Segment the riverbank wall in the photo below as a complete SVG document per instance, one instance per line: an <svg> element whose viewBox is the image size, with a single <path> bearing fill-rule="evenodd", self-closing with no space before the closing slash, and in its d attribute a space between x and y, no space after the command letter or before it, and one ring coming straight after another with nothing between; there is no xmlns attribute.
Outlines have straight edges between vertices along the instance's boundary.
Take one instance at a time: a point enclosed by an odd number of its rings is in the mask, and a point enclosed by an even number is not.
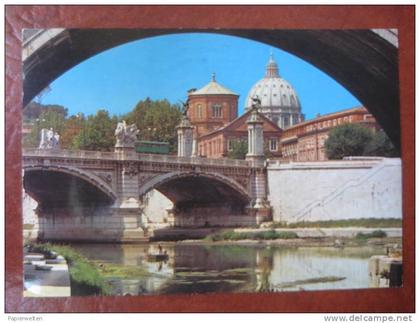
<svg viewBox="0 0 420 323"><path fill-rule="evenodd" d="M336 161L312 162L293 162L286 164L275 162L269 163L267 171L268 185L268 198L272 207L273 221L290 223L304 221L336 220L360 218L402 218L402 191L401 160L397 158L373 158L359 157Z"/></svg>

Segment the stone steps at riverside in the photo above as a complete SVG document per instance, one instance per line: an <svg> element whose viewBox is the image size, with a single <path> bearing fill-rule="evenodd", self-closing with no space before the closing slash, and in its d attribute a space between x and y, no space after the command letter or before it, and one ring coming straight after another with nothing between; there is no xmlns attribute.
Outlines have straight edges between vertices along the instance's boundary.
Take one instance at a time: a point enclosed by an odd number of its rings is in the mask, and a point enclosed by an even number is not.
<svg viewBox="0 0 420 323"><path fill-rule="evenodd" d="M68 266L64 258L60 255L55 259L45 259L45 256L41 254L32 253L24 255L24 297L66 297L71 296L70 277Z"/></svg>

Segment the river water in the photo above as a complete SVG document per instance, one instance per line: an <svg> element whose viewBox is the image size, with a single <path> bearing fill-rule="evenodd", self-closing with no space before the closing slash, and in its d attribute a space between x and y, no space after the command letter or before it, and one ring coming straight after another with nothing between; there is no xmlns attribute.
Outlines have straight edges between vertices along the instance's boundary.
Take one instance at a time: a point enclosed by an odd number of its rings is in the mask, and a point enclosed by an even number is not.
<svg viewBox="0 0 420 323"><path fill-rule="evenodd" d="M132 295L182 293L228 292L288 291L297 290L354 289L371 287L368 271L368 261L371 255L385 254L383 248L373 246L340 248L326 247L290 247L260 244L250 245L214 245L171 243L162 243L160 252L167 253L168 257L165 261L157 261L149 256L159 254L159 246L156 242L145 244L77 244L71 245L89 259L107 265L115 265L125 268L134 269L134 273L127 277L116 276L107 278L112 287L112 295ZM135 272L140 269L141 275Z"/></svg>

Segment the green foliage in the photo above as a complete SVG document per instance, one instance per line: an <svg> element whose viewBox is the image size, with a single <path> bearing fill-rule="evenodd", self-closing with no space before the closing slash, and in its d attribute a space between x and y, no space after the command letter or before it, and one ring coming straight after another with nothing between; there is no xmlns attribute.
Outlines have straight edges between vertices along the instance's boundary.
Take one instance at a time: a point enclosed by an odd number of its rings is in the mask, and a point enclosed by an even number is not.
<svg viewBox="0 0 420 323"><path fill-rule="evenodd" d="M360 218L356 219L331 220L319 221L303 221L292 223L274 223L272 227L279 228L329 228L352 227L379 228L402 227L402 219L398 218Z"/></svg>
<svg viewBox="0 0 420 323"><path fill-rule="evenodd" d="M99 110L96 114L88 117L84 125L80 131L75 137L73 141L72 146L77 149L87 150L104 151L112 151L114 147L115 143L115 137L114 133L118 122L118 120L115 116L111 118L106 110Z"/></svg>
<svg viewBox="0 0 420 323"><path fill-rule="evenodd" d="M374 134L373 140L369 142L366 146L365 150L365 154L369 156L375 156L394 157L398 157L399 155L398 151L397 151L389 138L383 130L381 130Z"/></svg>
<svg viewBox="0 0 420 323"><path fill-rule="evenodd" d="M99 268L98 268L102 276L109 278L120 278L127 279L140 278L147 277L151 275L148 271L141 267L132 265L111 264L105 263L101 263Z"/></svg>
<svg viewBox="0 0 420 323"><path fill-rule="evenodd" d="M366 233L358 232L355 238L359 240L364 240L372 238L382 238L387 237L387 233L381 230L376 230L370 233Z"/></svg>
<svg viewBox="0 0 420 323"><path fill-rule="evenodd" d="M364 156L366 147L374 138L373 131L361 125L348 123L335 127L330 130L328 138L325 142L325 146L327 157L330 159L341 159L346 156Z"/></svg>
<svg viewBox="0 0 420 323"><path fill-rule="evenodd" d="M30 246L32 252L36 252L48 255L52 251L53 251L63 256L66 260L69 266L69 270L72 287L72 295L74 296L83 289L89 291L89 293L101 295L105 295L109 294L109 287L105 280L101 275L95 265L88 260L71 247L60 245L55 245L48 243L36 244ZM76 294L74 288L74 287L76 287Z"/></svg>
<svg viewBox="0 0 420 323"><path fill-rule="evenodd" d="M54 112L58 114L61 114L64 118L66 117L68 113L68 109L60 105L52 104L54 105L43 105L39 103L33 101L23 108L23 121L26 122L32 122L36 120L37 119L42 119L41 114L48 112Z"/></svg>
<svg viewBox="0 0 420 323"><path fill-rule="evenodd" d="M228 152L228 158L235 159L245 159L246 155L248 151L248 141L246 140L238 140L240 139L236 140L231 143L232 147L232 150Z"/></svg>
<svg viewBox="0 0 420 323"><path fill-rule="evenodd" d="M86 120L82 113L77 115L69 117L65 121L64 128L61 134L60 139L60 144L61 148L65 149L69 149L76 148L75 138L79 135L86 126Z"/></svg>
<svg viewBox="0 0 420 323"><path fill-rule="evenodd" d="M52 128L60 134L60 143L62 148L71 149L75 149L109 151L113 150L115 143L115 139L114 132L119 119L115 116L110 116L106 110L99 110L97 113L86 118L81 114L67 118L67 109L58 105L45 105L35 102L31 102L24 110L24 120L33 124L32 132L23 140L24 147L38 147L41 128ZM176 151L177 138L176 131L176 126L180 123L181 113L179 106L170 104L168 100L158 100L154 101L147 99L139 102L133 110L120 118L126 120L128 124L135 123L140 131L138 136L139 140L169 142L171 151Z"/></svg>
<svg viewBox="0 0 420 323"><path fill-rule="evenodd" d="M171 151L176 151L177 139L176 129L181 119L182 114L178 105L172 105L168 100L157 100L153 101L148 98L146 100L141 100L131 112L122 117L128 124L135 123L139 130L138 140L151 141L169 142Z"/></svg>
<svg viewBox="0 0 420 323"><path fill-rule="evenodd" d="M232 241L241 240L263 240L286 239L295 239L299 237L295 232L270 230L266 231L247 231L237 232L233 230L226 230L228 231L223 231L219 233L213 234L206 237L206 240L211 241L215 241L234 240Z"/></svg>

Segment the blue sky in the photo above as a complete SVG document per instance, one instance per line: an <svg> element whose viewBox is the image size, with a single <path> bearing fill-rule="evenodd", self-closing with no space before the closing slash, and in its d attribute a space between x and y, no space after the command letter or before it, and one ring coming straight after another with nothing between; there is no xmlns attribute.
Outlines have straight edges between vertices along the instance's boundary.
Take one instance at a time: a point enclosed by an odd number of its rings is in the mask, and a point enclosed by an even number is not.
<svg viewBox="0 0 420 323"><path fill-rule="evenodd" d="M79 64L58 78L50 85L51 91L42 97L42 104L60 104L69 109L69 114L83 113L87 115L96 113L98 109L106 109L112 114L120 115L129 111L142 99L149 97L153 99L167 99L173 103L186 99L187 89L200 88L210 81L212 72L216 72L216 78L219 83L239 94L239 114L243 113L245 99L251 87L264 76L265 68L271 49L278 64L281 77L289 81L298 93L302 106L302 111L308 120L318 113L324 114L360 105L359 101L340 85L326 74L295 56L283 51L261 43L237 37L212 34L188 33L154 37L122 45L101 53Z"/></svg>

